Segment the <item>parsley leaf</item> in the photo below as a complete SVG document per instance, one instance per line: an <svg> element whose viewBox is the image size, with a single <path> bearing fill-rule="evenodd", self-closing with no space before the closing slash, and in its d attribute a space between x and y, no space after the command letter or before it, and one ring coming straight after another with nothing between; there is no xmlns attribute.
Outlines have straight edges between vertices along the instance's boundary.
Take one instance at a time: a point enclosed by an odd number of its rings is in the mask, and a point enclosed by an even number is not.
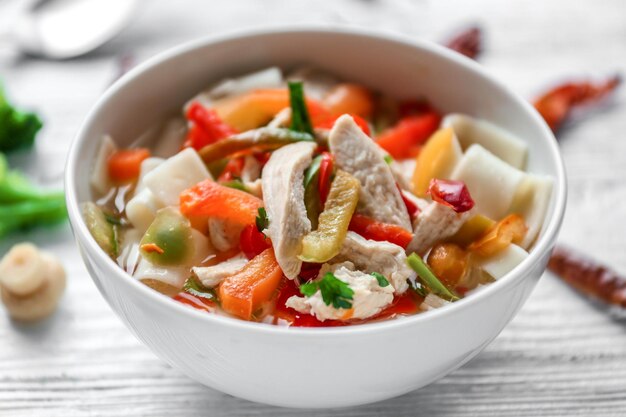
<svg viewBox="0 0 626 417"><path fill-rule="evenodd" d="M300 292L307 297L313 296L319 288L323 300L326 305L333 305L334 308L348 309L352 307L352 303L350 302L353 298L354 291L348 286L348 284L340 280L331 272L327 272L321 280L302 284L300 287Z"/></svg>
<svg viewBox="0 0 626 417"><path fill-rule="evenodd" d="M377 272L372 272L370 275L374 276L378 282L379 286L384 287L390 285L389 281L381 274Z"/></svg>
<svg viewBox="0 0 626 417"><path fill-rule="evenodd" d="M302 294L307 297L311 297L312 296L316 293L319 288L319 286L317 282L310 282L300 285L299 289L301 293Z"/></svg>
<svg viewBox="0 0 626 417"><path fill-rule="evenodd" d="M291 114L291 130L299 132L304 132L313 135L313 128L304 97L303 82L289 82L288 84L290 96Z"/></svg>
<svg viewBox="0 0 626 417"><path fill-rule="evenodd" d="M388 154L384 156L384 158L385 162L389 165L394 161L393 157L390 155Z"/></svg>
<svg viewBox="0 0 626 417"><path fill-rule="evenodd" d="M261 232L269 226L269 219L268 219L266 211L264 207L260 207L259 209L258 207L258 215L255 220L256 226L258 231Z"/></svg>
<svg viewBox="0 0 626 417"><path fill-rule="evenodd" d="M183 287L183 291L184 291L195 296L215 301L218 300L214 290L209 288L205 287L201 284L193 277L189 277L185 282Z"/></svg>

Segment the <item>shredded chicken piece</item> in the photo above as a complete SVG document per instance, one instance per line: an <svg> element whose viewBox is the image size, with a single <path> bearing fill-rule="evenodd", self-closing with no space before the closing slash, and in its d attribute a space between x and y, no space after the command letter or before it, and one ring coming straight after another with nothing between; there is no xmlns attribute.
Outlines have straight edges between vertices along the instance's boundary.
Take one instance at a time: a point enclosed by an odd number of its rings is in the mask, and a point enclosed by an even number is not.
<svg viewBox="0 0 626 417"><path fill-rule="evenodd" d="M412 240L407 247L407 252L415 252L422 255L436 243L456 233L467 219L471 216L471 210L463 213L458 213L448 206L435 202L431 202L424 210L420 212L415 221L414 236Z"/></svg>
<svg viewBox="0 0 626 417"><path fill-rule="evenodd" d="M384 155L381 149L363 132L349 115L344 115L337 120L329 136L329 147L336 160L337 167L351 174L358 179L361 184L360 202L357 211L374 219L381 222L394 224L410 230L411 228L410 218L393 175L389 166L384 159Z"/></svg>
<svg viewBox="0 0 626 417"><path fill-rule="evenodd" d="M354 292L351 303L353 308L347 309L336 308L332 305L326 305L319 289L312 297L304 297L292 296L287 300L286 305L302 313L314 315L317 319L322 321L330 319L338 320L363 319L371 317L379 313L382 309L393 301L393 289L391 285L382 288L375 277L360 271L355 271L354 266L349 261L341 264L328 265L323 269L323 273L332 272L336 278L346 283Z"/></svg>
<svg viewBox="0 0 626 417"><path fill-rule="evenodd" d="M367 273L378 272L387 277L397 293L404 293L408 288L407 279L414 279L416 274L407 264L405 251L402 247L388 242L381 242L366 239L352 231L348 232L340 253L336 257L332 259L333 263L348 261L353 263L357 269Z"/></svg>
<svg viewBox="0 0 626 417"><path fill-rule="evenodd" d="M266 211L269 219L269 225L267 233L272 242L276 258L284 274L290 279L295 279L300 272L302 261L298 259L301 249L303 237L311 230L311 224L308 218L304 201L304 187L303 182L304 170L311 164L312 156L316 144L308 142L299 142L282 147L274 152L263 169L262 176L262 184Z"/></svg>
<svg viewBox="0 0 626 417"><path fill-rule="evenodd" d="M203 267L193 267L192 271L205 287L213 288L219 285L223 279L237 272L243 268L248 261L243 255L239 255L213 266Z"/></svg>

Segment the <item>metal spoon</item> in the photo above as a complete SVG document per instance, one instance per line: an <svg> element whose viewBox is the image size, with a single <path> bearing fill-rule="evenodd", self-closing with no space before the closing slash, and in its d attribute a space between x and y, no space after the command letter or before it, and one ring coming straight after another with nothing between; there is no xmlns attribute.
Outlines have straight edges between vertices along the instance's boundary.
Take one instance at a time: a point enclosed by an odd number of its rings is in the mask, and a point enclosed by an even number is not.
<svg viewBox="0 0 626 417"><path fill-rule="evenodd" d="M21 51L32 55L54 59L66 59L85 54L104 44L115 36L128 24L137 4L137 0L37 0L32 2L20 12L14 22L1 37L11 41Z"/></svg>

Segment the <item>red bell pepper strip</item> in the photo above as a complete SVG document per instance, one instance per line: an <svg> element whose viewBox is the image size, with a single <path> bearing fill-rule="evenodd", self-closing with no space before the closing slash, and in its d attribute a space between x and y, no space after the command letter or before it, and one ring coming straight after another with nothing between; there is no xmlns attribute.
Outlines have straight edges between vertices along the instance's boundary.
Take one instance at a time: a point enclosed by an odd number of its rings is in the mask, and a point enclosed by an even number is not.
<svg viewBox="0 0 626 417"><path fill-rule="evenodd" d="M319 174L319 187L320 199L322 207L323 208L328 196L331 184L334 167L334 162L332 154L324 152L320 163Z"/></svg>
<svg viewBox="0 0 626 417"><path fill-rule="evenodd" d="M186 114L187 119L191 122L191 127L188 133L184 147L192 147L197 150L201 149L205 146L224 138L239 133L233 128L222 121L215 110L206 108L198 102L193 102L189 107Z"/></svg>
<svg viewBox="0 0 626 417"><path fill-rule="evenodd" d="M257 228L256 224L248 224L242 231L240 235L240 247L242 251L248 259L251 259L258 255L271 246L270 240L261 232Z"/></svg>
<svg viewBox="0 0 626 417"><path fill-rule="evenodd" d="M217 181L221 183L231 181L235 179L240 177L244 166L244 158L240 157L229 159L219 177Z"/></svg>
<svg viewBox="0 0 626 417"><path fill-rule="evenodd" d="M419 208L413 201L406 197L406 196L398 184L396 184L397 187L400 193L402 199L407 209L407 211L412 221L419 213Z"/></svg>
<svg viewBox="0 0 626 417"><path fill-rule="evenodd" d="M413 234L409 231L397 225L382 223L363 215L358 214L354 214L349 226L349 230L353 231L367 239L378 241L388 241L404 248L406 248L413 238Z"/></svg>
<svg viewBox="0 0 626 417"><path fill-rule="evenodd" d="M423 114L405 117L399 121L397 125L381 133L377 140L377 144L387 151L394 159L405 159L413 157L418 154L422 144L438 129L442 117L437 112L431 111Z"/></svg>

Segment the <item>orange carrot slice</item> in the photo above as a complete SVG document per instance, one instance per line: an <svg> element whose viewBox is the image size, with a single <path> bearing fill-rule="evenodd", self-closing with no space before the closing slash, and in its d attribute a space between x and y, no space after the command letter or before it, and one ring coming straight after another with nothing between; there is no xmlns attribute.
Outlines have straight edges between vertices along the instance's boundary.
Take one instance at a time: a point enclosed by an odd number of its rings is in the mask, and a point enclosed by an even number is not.
<svg viewBox="0 0 626 417"><path fill-rule="evenodd" d="M254 312L260 308L263 303L269 301L276 290L280 282L283 275L282 271L275 258L273 249L269 248L262 252L247 263L245 267L236 273L224 279L218 289L218 295L223 309L227 312L243 319L250 320Z"/></svg>
<svg viewBox="0 0 626 417"><path fill-rule="evenodd" d="M150 156L150 150L143 148L139 148L137 149L119 150L112 154L107 161L108 174L111 180L116 183L125 183L133 181L138 178L140 173L141 163Z"/></svg>
<svg viewBox="0 0 626 417"><path fill-rule="evenodd" d="M212 180L208 179L199 183L192 187L182 192L180 196L180 210L183 215L189 218L198 217L212 217L222 219L243 227L254 222L259 208L263 206L262 200L243 191L220 185Z"/></svg>

